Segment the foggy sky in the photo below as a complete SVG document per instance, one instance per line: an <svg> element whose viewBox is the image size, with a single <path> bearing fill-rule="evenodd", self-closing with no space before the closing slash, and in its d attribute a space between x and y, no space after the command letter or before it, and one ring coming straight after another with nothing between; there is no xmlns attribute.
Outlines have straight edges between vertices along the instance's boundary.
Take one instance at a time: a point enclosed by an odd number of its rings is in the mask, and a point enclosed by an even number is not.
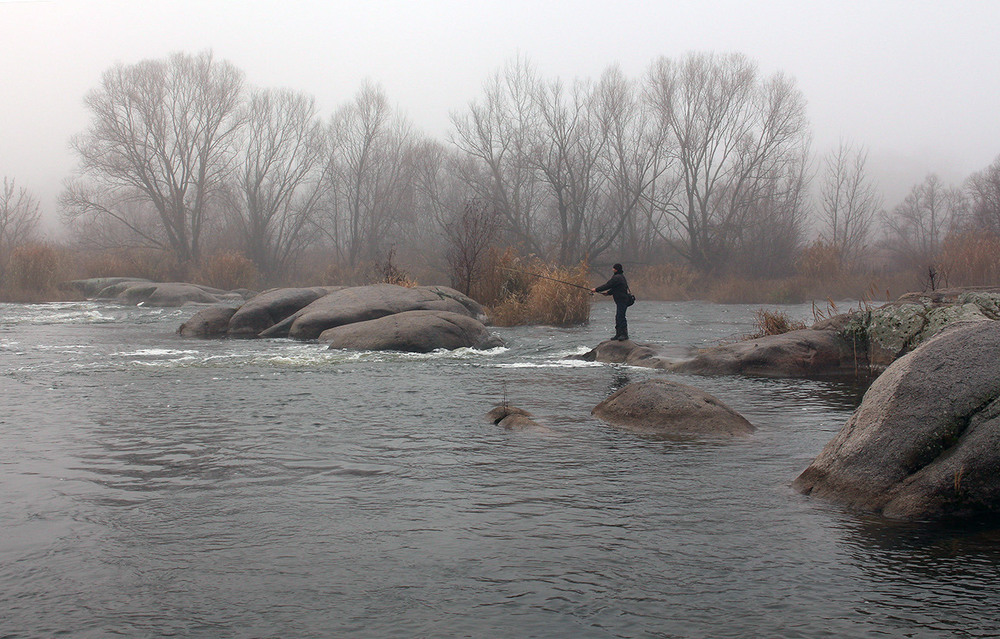
<svg viewBox="0 0 1000 639"><path fill-rule="evenodd" d="M629 77L639 77L657 56L679 57L690 51L742 52L757 62L765 75L779 70L795 78L806 99L816 153L828 152L840 139L869 147L869 166L891 208L930 171L954 184L991 163L1000 153L1000 1L787 1L704 0L691 2L527 0L448 0L340 2L164 0L0 0L0 174L12 177L39 196L48 219L56 218L56 196L76 164L68 148L69 139L89 124L82 100L109 66L181 52L195 53L208 49L242 69L254 86L291 88L315 96L324 117L352 97L366 78L382 84L387 94L423 133L444 141L451 113L480 97L485 80L519 53L533 62L543 77L597 78L606 67L617 62Z"/></svg>

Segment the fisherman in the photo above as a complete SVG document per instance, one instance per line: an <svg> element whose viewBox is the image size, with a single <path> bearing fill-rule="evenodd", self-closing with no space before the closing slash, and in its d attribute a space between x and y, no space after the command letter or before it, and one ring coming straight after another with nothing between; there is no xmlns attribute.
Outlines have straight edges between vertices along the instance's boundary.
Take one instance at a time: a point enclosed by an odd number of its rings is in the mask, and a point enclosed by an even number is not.
<svg viewBox="0 0 1000 639"><path fill-rule="evenodd" d="M599 293L612 296L616 304L615 335L612 340L624 341L629 339L626 316L627 307L635 300L629 289L628 283L623 273L623 266L617 262L613 267L613 275L605 284L591 289L592 293Z"/></svg>

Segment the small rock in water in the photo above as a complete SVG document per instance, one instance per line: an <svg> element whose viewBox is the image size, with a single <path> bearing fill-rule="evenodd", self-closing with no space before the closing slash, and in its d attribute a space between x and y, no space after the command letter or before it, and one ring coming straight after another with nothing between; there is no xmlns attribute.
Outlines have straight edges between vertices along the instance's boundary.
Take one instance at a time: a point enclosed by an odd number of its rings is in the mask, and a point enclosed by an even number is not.
<svg viewBox="0 0 1000 639"><path fill-rule="evenodd" d="M750 422L716 398L694 387L661 379L653 379L627 385L593 408L592 414L608 423L637 433L664 436L741 436L751 434L755 429Z"/></svg>

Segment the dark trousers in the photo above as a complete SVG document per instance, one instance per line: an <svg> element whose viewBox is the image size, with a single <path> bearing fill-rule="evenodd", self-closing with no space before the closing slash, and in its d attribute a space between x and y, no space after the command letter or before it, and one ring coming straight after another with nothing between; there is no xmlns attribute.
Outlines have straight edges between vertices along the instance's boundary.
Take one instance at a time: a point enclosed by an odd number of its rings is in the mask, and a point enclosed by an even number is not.
<svg viewBox="0 0 1000 639"><path fill-rule="evenodd" d="M628 335L628 329L626 315L627 305L622 301L616 301L616 310L615 323L616 337L620 336L624 337Z"/></svg>

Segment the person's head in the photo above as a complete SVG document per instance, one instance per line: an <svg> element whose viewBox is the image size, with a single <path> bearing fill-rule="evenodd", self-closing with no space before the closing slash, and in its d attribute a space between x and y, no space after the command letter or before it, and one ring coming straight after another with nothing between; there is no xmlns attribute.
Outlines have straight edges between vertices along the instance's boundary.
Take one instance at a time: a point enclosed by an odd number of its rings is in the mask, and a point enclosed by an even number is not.
<svg viewBox="0 0 1000 639"><path fill-rule="evenodd" d="M616 263L613 265L613 269L614 273L623 273L623 268L621 264L620 263Z"/></svg>

